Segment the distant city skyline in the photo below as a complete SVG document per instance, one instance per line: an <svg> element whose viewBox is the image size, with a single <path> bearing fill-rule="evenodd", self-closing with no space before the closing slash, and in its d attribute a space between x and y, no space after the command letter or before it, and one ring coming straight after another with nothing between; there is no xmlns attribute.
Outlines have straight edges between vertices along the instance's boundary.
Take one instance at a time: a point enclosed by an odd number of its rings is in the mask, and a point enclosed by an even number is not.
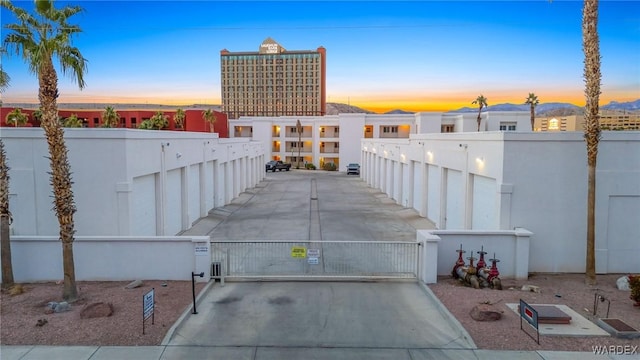
<svg viewBox="0 0 640 360"><path fill-rule="evenodd" d="M220 50L239 51L256 51L264 39L271 37L288 50L311 50L323 45L327 50L327 102L345 103L376 112L398 109L409 111L447 111L469 106L482 93L490 105L502 103L522 104L530 91L534 92L542 102L566 102L584 106L584 93L581 19L582 1L413 1L397 2L375 1L269 1L259 2L237 1L110 1L56 2L56 6L68 4L82 6L85 11L71 19L71 23L79 25L84 31L72 40L89 62L83 92L59 71L60 103L140 103L176 105L220 104ZM600 1L599 28L602 59L602 92L599 103L634 101L640 97L640 1ZM2 57L2 67L11 77L11 85L2 96L3 103L37 103L37 79L18 56ZM2 8L2 39L9 33L3 26L16 20ZM13 1L16 5L32 10L34 1Z"/></svg>

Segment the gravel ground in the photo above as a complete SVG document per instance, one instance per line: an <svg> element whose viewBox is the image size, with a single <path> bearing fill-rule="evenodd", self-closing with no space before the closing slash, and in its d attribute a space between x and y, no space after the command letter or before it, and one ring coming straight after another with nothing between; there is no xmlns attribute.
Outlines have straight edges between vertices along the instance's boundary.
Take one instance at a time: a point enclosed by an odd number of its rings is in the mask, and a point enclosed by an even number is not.
<svg viewBox="0 0 640 360"><path fill-rule="evenodd" d="M129 282L78 282L79 300L72 304L70 312L44 314L48 303L52 301L61 302L62 285L51 283L24 284L25 293L15 296L11 296L3 291L0 306L0 345L121 345L125 346L142 345L159 345L167 332L185 310L190 309L192 302L192 281L144 281L143 286L132 289L124 289ZM96 302L113 303L114 313L109 317L86 319L80 319L80 312L84 306ZM155 291L154 325L150 317L145 323L145 335L142 334L143 297L152 287ZM196 292L204 288L204 283L196 283ZM47 319L46 325L41 326L35 325L42 319Z"/></svg>
<svg viewBox="0 0 640 360"><path fill-rule="evenodd" d="M530 304L561 304L569 307L587 319L593 319L594 300L596 291L611 302L609 318L618 318L634 328L640 330L640 307L635 307L629 296L631 292L618 290L616 286L616 280L623 275L601 275L597 277L598 284L594 286L585 285L584 274L563 274L559 275L539 274L530 276L527 281L503 280L503 290L475 289L461 285L458 281L448 277L439 279L437 284L429 285L431 290L471 335L478 348L483 349L514 350L554 350L591 352L594 346L628 345L633 347L640 345L640 339L622 339L605 336L592 337L540 336L540 346L520 328L520 317L504 304L508 303L519 303L519 298ZM475 305L486 302L493 304L496 309L503 311L501 320L493 322L481 322L473 320L468 313ZM522 285L534 285L540 288L540 293L521 291ZM606 317L607 302L598 304L598 316L602 318ZM530 327L529 334L535 336L534 330Z"/></svg>
<svg viewBox="0 0 640 360"><path fill-rule="evenodd" d="M24 284L25 293L13 297L3 291L0 301L0 345L159 345L169 329L186 309L190 309L192 298L191 281L169 281L164 288L161 281L145 281L141 288L126 290L127 282L78 282L80 299L73 304L70 312L45 315L46 304L51 301L61 301L62 286L50 283ZM504 290L474 289L460 285L457 281L449 278L440 278L438 284L428 286L433 292L466 329L480 349L592 351L592 346L630 345L636 347L640 343L639 339L627 340L610 337L561 337L541 336L539 345L521 330L518 315L507 308L506 303L517 303L521 298L529 303L564 304L587 318L592 316L595 290L611 301L610 318L620 318L636 329L640 329L640 307L634 307L627 291L616 290L615 281L622 275L599 275L597 287L589 287L584 284L584 275L534 275L526 281L503 280ZM494 322L478 322L469 317L469 311L477 304L488 302L504 312L502 319ZM111 302L114 306L115 312L110 318L80 319L80 312L84 306L94 302ZM154 325L148 319L145 326L145 335L142 334L142 296L155 287L156 308ZM525 284L540 286L540 293L526 292L518 290ZM599 316L604 317L606 306L599 306ZM36 326L39 319L47 319L45 326ZM198 283L195 291L200 291L205 284Z"/></svg>

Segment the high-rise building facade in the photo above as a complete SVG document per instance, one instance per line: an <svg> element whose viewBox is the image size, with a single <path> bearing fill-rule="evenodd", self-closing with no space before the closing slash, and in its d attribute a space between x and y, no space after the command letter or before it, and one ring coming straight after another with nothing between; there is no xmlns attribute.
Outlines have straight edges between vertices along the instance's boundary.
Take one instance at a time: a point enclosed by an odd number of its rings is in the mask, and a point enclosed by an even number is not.
<svg viewBox="0 0 640 360"><path fill-rule="evenodd" d="M260 46L258 52L230 52L225 49L221 51L221 72L222 112L226 113L229 119L236 119L242 116L321 116L326 114L326 51L322 46L314 50L287 50L271 38L267 38Z"/></svg>

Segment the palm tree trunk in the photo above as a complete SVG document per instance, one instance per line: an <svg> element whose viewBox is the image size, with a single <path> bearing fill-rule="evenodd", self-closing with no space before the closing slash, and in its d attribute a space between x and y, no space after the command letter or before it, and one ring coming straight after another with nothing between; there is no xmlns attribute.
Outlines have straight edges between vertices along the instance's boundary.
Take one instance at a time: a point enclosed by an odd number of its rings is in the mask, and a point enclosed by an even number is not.
<svg viewBox="0 0 640 360"><path fill-rule="evenodd" d="M7 288L11 287L14 283L11 252L10 239L10 216L7 214L0 214L0 231L1 247L0 247L2 266L2 287Z"/></svg>
<svg viewBox="0 0 640 360"><path fill-rule="evenodd" d="M0 250L2 266L1 273L2 288L7 288L13 285L14 281L12 265L11 249L10 244L10 222L11 216L9 210L9 179L8 168L6 160L6 155L2 139L0 139Z"/></svg>
<svg viewBox="0 0 640 360"><path fill-rule="evenodd" d="M72 189L72 184L70 166L68 160L68 150L65 143L63 130L57 119L57 99L58 95L57 82L57 75L49 57L44 62L39 73L39 98L43 113L43 126L48 143L51 169L51 180L54 196L54 209L58 218L60 229L60 239L62 243L63 267L64 278L63 299L73 301L77 299L77 290L75 278L75 270L72 247L75 233L73 216L76 210Z"/></svg>
<svg viewBox="0 0 640 360"><path fill-rule="evenodd" d="M596 170L598 147L601 132L598 115L599 111L599 101L601 74L600 69L600 60L599 39L597 27L598 15L598 0L585 0L583 10L583 21L582 26L584 59L584 75L586 83L585 90L586 103L585 110L585 135L587 150L588 174L587 205L587 239L585 280L587 284L596 284L595 253L595 226Z"/></svg>
<svg viewBox="0 0 640 360"><path fill-rule="evenodd" d="M480 131L481 117L481 111L482 107L480 107L477 119L477 129L478 133Z"/></svg>
<svg viewBox="0 0 640 360"><path fill-rule="evenodd" d="M302 144L301 139L301 134L299 133L298 150L297 165L297 169L301 168L300 167L300 162L301 148Z"/></svg>
<svg viewBox="0 0 640 360"><path fill-rule="evenodd" d="M534 131L535 113L535 109L533 105L531 105L530 113L531 117L531 128L532 132Z"/></svg>

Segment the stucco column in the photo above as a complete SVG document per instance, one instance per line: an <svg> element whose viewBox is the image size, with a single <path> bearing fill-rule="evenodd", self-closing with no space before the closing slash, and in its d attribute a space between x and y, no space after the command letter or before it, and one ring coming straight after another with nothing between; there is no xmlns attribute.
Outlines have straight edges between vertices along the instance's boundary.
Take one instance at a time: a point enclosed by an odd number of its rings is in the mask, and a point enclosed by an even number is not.
<svg viewBox="0 0 640 360"><path fill-rule="evenodd" d="M533 234L529 231L525 229L521 228L515 228L516 244L515 257L514 261L515 265L515 278L518 280L524 280L528 279L529 265L530 239Z"/></svg>
<svg viewBox="0 0 640 360"><path fill-rule="evenodd" d="M132 221L131 216L133 215L131 211L132 203L131 197L133 190L131 182L120 182L116 184L117 204L118 212L117 216L118 226L118 235L123 236L131 236L131 225Z"/></svg>
<svg viewBox="0 0 640 360"><path fill-rule="evenodd" d="M432 284L437 283L438 263L438 245L441 237L431 233L429 230L417 230L417 241L423 245L421 251L422 251L421 262L421 273L419 274L420 280L427 284Z"/></svg>
<svg viewBox="0 0 640 360"><path fill-rule="evenodd" d="M498 211L499 215L499 223L498 225L500 230L511 230L510 218L511 214L511 199L513 191L513 185L504 183L499 185L499 207Z"/></svg>
<svg viewBox="0 0 640 360"><path fill-rule="evenodd" d="M198 274L202 272L205 273L203 277L196 276L195 278L196 282L208 282L210 279L211 253L210 250L210 238L207 236L196 236L191 239L193 244L195 261L194 262L194 273Z"/></svg>

